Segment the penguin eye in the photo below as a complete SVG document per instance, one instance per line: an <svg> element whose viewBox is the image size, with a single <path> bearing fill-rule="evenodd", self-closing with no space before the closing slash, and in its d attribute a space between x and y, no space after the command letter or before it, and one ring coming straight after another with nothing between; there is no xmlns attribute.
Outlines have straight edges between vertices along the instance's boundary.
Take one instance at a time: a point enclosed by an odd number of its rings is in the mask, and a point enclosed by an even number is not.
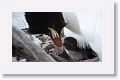
<svg viewBox="0 0 120 80"><path fill-rule="evenodd" d="M63 45L66 45L64 42Z"/></svg>

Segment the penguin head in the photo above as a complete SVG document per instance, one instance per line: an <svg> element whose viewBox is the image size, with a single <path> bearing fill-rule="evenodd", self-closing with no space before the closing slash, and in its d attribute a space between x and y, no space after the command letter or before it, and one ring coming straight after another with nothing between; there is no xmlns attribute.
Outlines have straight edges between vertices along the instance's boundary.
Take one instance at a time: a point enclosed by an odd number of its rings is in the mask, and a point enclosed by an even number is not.
<svg viewBox="0 0 120 80"><path fill-rule="evenodd" d="M75 50L77 47L77 40L75 38L71 37L67 37L64 39L64 43L63 44L66 49L71 50Z"/></svg>

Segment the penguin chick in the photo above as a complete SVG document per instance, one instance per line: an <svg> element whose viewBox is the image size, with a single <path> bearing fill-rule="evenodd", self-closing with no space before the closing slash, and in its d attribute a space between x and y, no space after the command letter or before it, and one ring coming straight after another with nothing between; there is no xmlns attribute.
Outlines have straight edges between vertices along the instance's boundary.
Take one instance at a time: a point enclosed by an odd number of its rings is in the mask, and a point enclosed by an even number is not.
<svg viewBox="0 0 120 80"><path fill-rule="evenodd" d="M63 43L66 53L70 56L71 60L71 61L75 62L73 61L81 61L94 58L95 57L97 57L97 54L91 49L90 45L86 45L86 48L82 48L82 49L77 46L77 40L75 38L71 37L66 37L64 40L64 45Z"/></svg>

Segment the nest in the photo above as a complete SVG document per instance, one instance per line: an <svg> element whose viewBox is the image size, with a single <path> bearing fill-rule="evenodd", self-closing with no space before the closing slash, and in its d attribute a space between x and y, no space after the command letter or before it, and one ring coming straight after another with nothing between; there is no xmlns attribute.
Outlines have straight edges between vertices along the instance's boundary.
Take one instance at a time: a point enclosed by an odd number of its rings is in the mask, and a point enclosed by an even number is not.
<svg viewBox="0 0 120 80"><path fill-rule="evenodd" d="M67 55L63 47L59 48L55 46L51 38L48 36L44 34L36 34L34 35L28 34L28 29L22 29L22 30L35 44L40 47L48 54L58 62L71 62L71 58ZM27 60L25 61L28 62L35 62L36 61L34 57L25 53L26 52L23 52L21 48L18 48L14 46L12 46L12 54L13 58L16 58L16 61L21 61L23 59ZM99 61L99 58L98 57L94 57L93 59L84 60L83 62L95 62ZM62 29L61 34L62 43L63 41L65 37L64 38L64 33Z"/></svg>

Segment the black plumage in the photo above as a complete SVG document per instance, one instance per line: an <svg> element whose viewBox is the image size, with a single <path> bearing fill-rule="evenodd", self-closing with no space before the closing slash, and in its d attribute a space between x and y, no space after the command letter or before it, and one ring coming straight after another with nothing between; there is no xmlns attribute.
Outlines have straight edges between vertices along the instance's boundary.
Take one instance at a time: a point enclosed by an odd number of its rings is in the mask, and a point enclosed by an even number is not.
<svg viewBox="0 0 120 80"><path fill-rule="evenodd" d="M65 25L65 22L63 17L62 12L25 12L25 17L27 22L29 26L29 30L31 34L39 34L40 33L49 35L49 32L48 27L50 27L57 31L60 36L61 30Z"/></svg>

